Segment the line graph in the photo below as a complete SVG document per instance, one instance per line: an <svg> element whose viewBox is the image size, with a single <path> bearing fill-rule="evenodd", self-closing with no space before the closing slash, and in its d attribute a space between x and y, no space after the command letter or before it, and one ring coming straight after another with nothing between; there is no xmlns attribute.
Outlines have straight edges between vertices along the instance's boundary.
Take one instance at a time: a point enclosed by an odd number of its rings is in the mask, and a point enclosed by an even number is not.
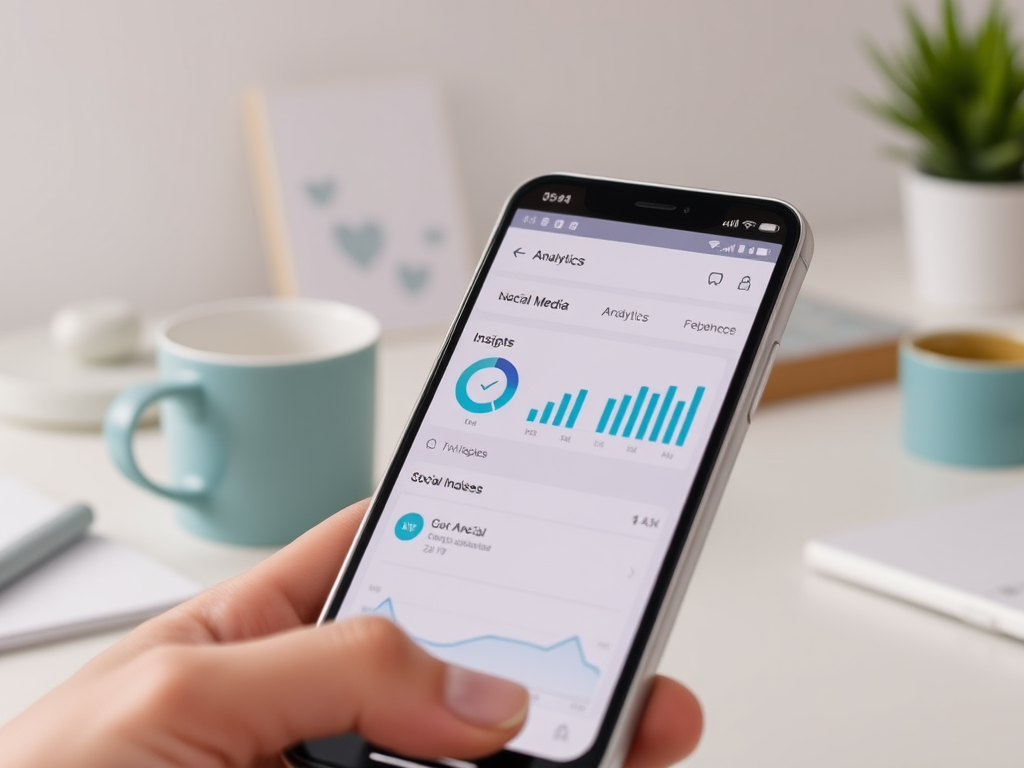
<svg viewBox="0 0 1024 768"><path fill-rule="evenodd" d="M454 641L444 642L427 639L410 632L410 636L419 644L444 661L513 680L531 689L551 691L574 697L589 697L600 675L600 669L588 661L579 638L575 635L549 645L544 645L498 635L486 634ZM402 627L390 596L377 605L370 613L386 616Z"/></svg>

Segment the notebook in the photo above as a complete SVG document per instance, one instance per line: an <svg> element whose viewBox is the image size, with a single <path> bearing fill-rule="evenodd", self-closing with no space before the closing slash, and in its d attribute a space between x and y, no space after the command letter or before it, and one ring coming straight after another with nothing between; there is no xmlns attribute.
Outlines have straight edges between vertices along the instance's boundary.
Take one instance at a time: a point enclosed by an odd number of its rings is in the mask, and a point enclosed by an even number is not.
<svg viewBox="0 0 1024 768"><path fill-rule="evenodd" d="M945 506L925 513L900 517L811 540L803 553L808 566L821 573L964 621L985 629L1024 640L1024 486Z"/></svg>
<svg viewBox="0 0 1024 768"><path fill-rule="evenodd" d="M202 587L139 551L101 536L91 534L0 591L0 651L131 625L164 611L198 593ZM50 519L62 507L12 478L0 476L0 541L11 539Z"/></svg>

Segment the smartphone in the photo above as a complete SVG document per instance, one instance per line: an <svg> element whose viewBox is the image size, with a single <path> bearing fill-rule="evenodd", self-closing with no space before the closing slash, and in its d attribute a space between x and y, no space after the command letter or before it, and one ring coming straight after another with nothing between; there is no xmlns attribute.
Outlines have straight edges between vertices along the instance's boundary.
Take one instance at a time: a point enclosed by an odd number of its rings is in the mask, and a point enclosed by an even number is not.
<svg viewBox="0 0 1024 768"><path fill-rule="evenodd" d="M780 200L570 175L549 175L525 183L510 197L321 617L326 622L368 613L389 617L430 653L448 662L518 681L532 694L527 723L503 751L477 761L412 759L386 751L351 734L305 742L288 752L292 765L351 768L527 768L620 766L636 721L727 479L770 369L812 253L812 235L799 211Z"/></svg>

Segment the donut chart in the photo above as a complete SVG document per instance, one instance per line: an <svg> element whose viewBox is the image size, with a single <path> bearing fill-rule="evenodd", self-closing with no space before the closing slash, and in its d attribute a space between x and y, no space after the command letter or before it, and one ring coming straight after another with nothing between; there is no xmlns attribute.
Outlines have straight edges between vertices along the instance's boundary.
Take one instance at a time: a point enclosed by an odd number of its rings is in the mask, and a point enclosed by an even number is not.
<svg viewBox="0 0 1024 768"><path fill-rule="evenodd" d="M456 383L455 390L456 399L461 408L471 413L480 414L495 411L507 404L515 394L519 381L518 371L512 363L504 358L492 357L478 360L467 367L460 375Z"/></svg>

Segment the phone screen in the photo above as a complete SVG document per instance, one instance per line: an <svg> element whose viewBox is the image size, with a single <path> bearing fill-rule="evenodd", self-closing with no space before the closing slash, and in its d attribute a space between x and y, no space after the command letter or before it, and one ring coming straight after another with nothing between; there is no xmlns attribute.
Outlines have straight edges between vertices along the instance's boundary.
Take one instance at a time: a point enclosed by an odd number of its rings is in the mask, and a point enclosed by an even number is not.
<svg viewBox="0 0 1024 768"><path fill-rule="evenodd" d="M777 233L779 225L753 220L721 235L521 207L514 209L451 348L447 364L394 472L368 540L343 579L336 618L372 613L391 618L428 651L445 661L517 681L531 690L531 707L527 724L508 749L553 761L572 761L592 748L631 649L709 440L783 246L759 237L762 226Z"/></svg>

